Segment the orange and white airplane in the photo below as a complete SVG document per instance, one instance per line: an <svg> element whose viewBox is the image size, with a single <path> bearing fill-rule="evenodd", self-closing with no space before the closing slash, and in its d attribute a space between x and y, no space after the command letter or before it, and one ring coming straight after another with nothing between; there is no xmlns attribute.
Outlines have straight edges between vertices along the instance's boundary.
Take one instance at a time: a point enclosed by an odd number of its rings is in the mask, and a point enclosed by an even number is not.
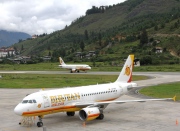
<svg viewBox="0 0 180 131"><path fill-rule="evenodd" d="M85 64L76 64L78 65L72 64L65 64L65 63L61 57L59 57L59 61L60 63L59 67L64 68L70 70L71 73L76 72L80 73L79 72L80 70L85 71L92 69L91 68L89 65Z"/></svg>
<svg viewBox="0 0 180 131"><path fill-rule="evenodd" d="M66 88L58 89L43 91L36 92L29 95L24 98L21 103L20 103L15 107L14 112L18 115L25 117L23 118L28 118L32 117L37 116L39 117L39 121L37 122L37 126L39 127L43 126L43 124L42 119L44 115L46 115L59 112L66 112L68 117L69 116L73 116L75 115L75 111L79 111L79 118L83 121L87 121L97 119L101 120L104 118L103 111L109 104L113 103L120 104L118 103L135 102L155 101L158 100L170 100L174 99L175 101L175 98L153 99L126 100L114 100L125 94L131 89L137 87L137 84L132 82L132 72L134 60L134 55L129 55L116 81L112 83L102 84L83 86L71 88Z"/></svg>

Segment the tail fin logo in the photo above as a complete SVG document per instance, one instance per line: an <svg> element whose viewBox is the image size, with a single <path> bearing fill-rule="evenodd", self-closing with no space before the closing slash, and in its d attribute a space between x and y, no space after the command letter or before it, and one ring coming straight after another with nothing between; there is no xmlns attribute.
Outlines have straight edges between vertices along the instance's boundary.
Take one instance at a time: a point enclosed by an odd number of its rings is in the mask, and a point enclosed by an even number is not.
<svg viewBox="0 0 180 131"><path fill-rule="evenodd" d="M125 75L129 76L131 72L130 70L131 66L130 64L129 68L127 64L126 67L124 75Z"/></svg>
<svg viewBox="0 0 180 131"><path fill-rule="evenodd" d="M131 82L132 78L133 63L134 59L134 55L129 55L128 58L127 58L125 63L120 73L118 78L117 78L116 82Z"/></svg>

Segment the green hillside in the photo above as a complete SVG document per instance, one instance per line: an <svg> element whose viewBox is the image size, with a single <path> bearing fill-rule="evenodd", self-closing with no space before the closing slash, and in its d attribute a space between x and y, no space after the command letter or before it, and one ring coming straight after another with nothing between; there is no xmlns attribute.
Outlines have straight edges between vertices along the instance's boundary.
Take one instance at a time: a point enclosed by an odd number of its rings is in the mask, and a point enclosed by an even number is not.
<svg viewBox="0 0 180 131"><path fill-rule="evenodd" d="M65 27L63 30L57 31L51 34L47 35L44 34L35 39L31 39L15 44L14 47L21 52L22 55L30 55L34 57L40 56L44 56L48 55L52 56L52 61L57 61L59 56L61 56L67 61L91 61L104 62L110 64L115 63L119 63L119 60L127 57L127 55L132 53L141 60L142 64L179 64L180 52L180 1L178 0L128 0L123 3L111 6L96 7L94 6L86 11L86 15L76 19L77 20L72 21L71 25ZM81 52L81 57L77 57L75 52ZM92 56L88 51L95 51L95 55ZM157 53L157 48L162 50L162 53ZM88 53L91 57L87 57ZM167 61L162 61L165 59Z"/></svg>

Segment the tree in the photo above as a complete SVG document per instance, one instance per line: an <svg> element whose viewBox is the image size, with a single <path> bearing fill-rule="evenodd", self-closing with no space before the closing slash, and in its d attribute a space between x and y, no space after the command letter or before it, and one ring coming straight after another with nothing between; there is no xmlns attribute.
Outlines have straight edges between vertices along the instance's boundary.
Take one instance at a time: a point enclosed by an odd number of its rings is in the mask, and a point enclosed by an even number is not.
<svg viewBox="0 0 180 131"><path fill-rule="evenodd" d="M50 44L47 48L49 50L51 50Z"/></svg>
<svg viewBox="0 0 180 131"><path fill-rule="evenodd" d="M99 46L101 46L102 42L101 41L102 37L100 31L98 35L99 42Z"/></svg>
<svg viewBox="0 0 180 131"><path fill-rule="evenodd" d="M163 29L165 27L165 23L161 23L161 28Z"/></svg>
<svg viewBox="0 0 180 131"><path fill-rule="evenodd" d="M86 40L88 40L89 39L88 32L86 29L84 33L85 39Z"/></svg>
<svg viewBox="0 0 180 131"><path fill-rule="evenodd" d="M141 65L147 65L152 64L152 58L149 56L144 56L139 60L141 61Z"/></svg>
<svg viewBox="0 0 180 131"><path fill-rule="evenodd" d="M178 23L176 21L174 24L174 28L178 28Z"/></svg>
<svg viewBox="0 0 180 131"><path fill-rule="evenodd" d="M96 62L94 61L96 61L94 56L93 58L92 56L91 60L94 68L96 66Z"/></svg>
<svg viewBox="0 0 180 131"><path fill-rule="evenodd" d="M71 53L74 53L75 52L74 48L71 48Z"/></svg>
<svg viewBox="0 0 180 131"><path fill-rule="evenodd" d="M83 53L85 46L83 40L82 42L81 40L80 47Z"/></svg>
<svg viewBox="0 0 180 131"><path fill-rule="evenodd" d="M140 46L142 46L146 44L147 42L148 44L148 35L145 29L144 29L141 34L140 39Z"/></svg>
<svg viewBox="0 0 180 131"><path fill-rule="evenodd" d="M21 47L21 50L24 50L23 44Z"/></svg>
<svg viewBox="0 0 180 131"><path fill-rule="evenodd" d="M158 30L158 26L157 24L154 28L155 32L156 31Z"/></svg>
<svg viewBox="0 0 180 131"><path fill-rule="evenodd" d="M51 53L50 50L48 56L51 56Z"/></svg>

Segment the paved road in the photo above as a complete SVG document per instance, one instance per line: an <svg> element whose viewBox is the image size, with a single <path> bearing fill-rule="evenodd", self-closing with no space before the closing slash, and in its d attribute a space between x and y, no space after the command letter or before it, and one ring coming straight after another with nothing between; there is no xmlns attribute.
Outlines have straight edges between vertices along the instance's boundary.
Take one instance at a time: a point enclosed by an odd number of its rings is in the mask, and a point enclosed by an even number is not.
<svg viewBox="0 0 180 131"><path fill-rule="evenodd" d="M180 103L176 102L168 101L149 101L151 102L139 103L112 104L110 104L104 111L105 118L102 120L97 120L91 121L86 123L86 126L82 126L82 123L79 118L77 112L75 117L67 117L65 113L59 113L45 116L44 120L43 118L44 125L47 128L46 131L58 131L60 130L67 131L71 130L76 131L83 130L88 131L92 131L96 130L101 131L110 131L108 130L115 131L150 131L154 130L159 131L176 131L180 130L180 125L175 123L180 121ZM37 128L35 125L30 127L23 127L18 125L18 121L22 118L14 114L13 110L17 103L21 101L23 97L27 94L38 91L40 89L0 89L0 111L1 113L0 131L43 131L43 128ZM151 77L151 79L141 81L137 81L138 85L142 87L164 83L180 81L180 73L176 73L170 72L166 73L152 72L151 73L135 72L134 75L147 75ZM126 99L139 99L139 97L128 94L118 99L121 100ZM57 73L61 74L63 72L48 72L20 72L23 73L42 73L46 74L51 73ZM114 74L120 74L116 72L100 72L97 74L110 74L108 75ZM96 74L96 72L89 72L85 74ZM2 73L0 70L0 74Z"/></svg>

